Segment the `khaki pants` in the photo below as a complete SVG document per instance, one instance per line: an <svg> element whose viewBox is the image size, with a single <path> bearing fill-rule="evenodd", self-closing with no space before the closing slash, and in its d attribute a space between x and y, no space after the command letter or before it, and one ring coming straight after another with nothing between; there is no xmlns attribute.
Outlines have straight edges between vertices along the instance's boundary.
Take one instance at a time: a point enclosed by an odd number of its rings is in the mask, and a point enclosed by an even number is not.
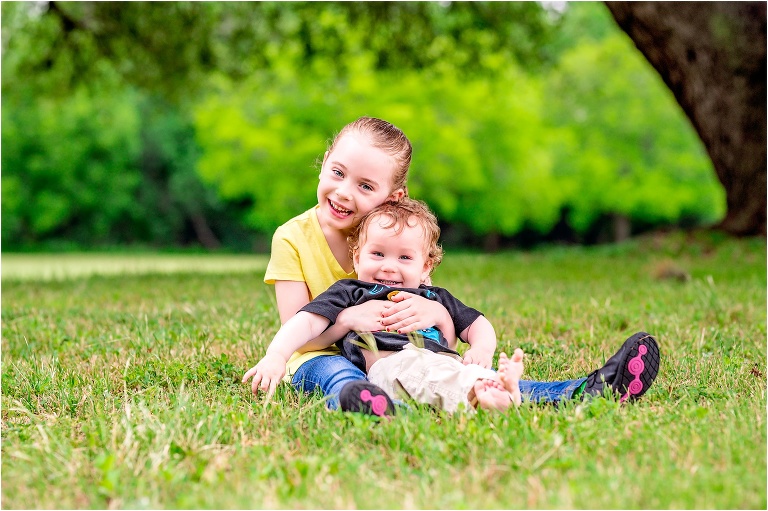
<svg viewBox="0 0 768 511"><path fill-rule="evenodd" d="M463 403L466 411L474 411L468 400L468 394L478 379L499 379L494 371L475 365L464 365L449 355L440 354L408 344L403 350L375 362L370 368L368 375L369 381L379 386L393 398L409 398L452 413L459 409L459 404Z"/></svg>

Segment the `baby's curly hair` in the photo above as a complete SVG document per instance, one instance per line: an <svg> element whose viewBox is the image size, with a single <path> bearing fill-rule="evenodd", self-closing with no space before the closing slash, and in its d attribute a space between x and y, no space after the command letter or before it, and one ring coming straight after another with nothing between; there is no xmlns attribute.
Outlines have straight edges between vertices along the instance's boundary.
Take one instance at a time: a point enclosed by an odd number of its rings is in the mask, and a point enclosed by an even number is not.
<svg viewBox="0 0 768 511"><path fill-rule="evenodd" d="M390 228L394 227L397 234L401 233L406 224L410 226L421 226L424 234L424 247L427 258L432 263L430 274L442 262L443 250L439 243L440 229L436 217L424 202L407 197L404 197L398 201L388 201L370 211L361 220L359 224L348 237L348 242L351 256L364 244L366 230L372 219L376 217L389 217L389 222L381 226L385 228Z"/></svg>

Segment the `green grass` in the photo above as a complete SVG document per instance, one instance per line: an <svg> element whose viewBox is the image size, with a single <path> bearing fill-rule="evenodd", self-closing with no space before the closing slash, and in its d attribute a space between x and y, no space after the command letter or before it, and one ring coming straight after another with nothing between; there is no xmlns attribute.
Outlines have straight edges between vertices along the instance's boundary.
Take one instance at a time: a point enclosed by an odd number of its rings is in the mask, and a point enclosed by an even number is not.
<svg viewBox="0 0 768 511"><path fill-rule="evenodd" d="M222 264L215 274L193 266L190 272L168 273L150 264L127 275L88 275L87 263L70 271L47 272L42 268L13 273L28 256L2 256L2 508L574 508L766 508L766 241L725 239L708 234L672 235L597 248L549 248L530 252L487 255L448 252L434 279L466 302L484 311L497 329L502 350L522 346L527 353L527 378L547 380L577 377L593 370L632 332L643 329L657 335L663 355L660 376L642 401L628 407L607 398L555 408L528 404L508 414L446 415L417 407L391 421L325 411L320 396L300 396L284 386L268 404L239 383L242 373L259 359L279 325L272 288L262 283L263 256ZM670 268L684 280L656 278Z"/></svg>

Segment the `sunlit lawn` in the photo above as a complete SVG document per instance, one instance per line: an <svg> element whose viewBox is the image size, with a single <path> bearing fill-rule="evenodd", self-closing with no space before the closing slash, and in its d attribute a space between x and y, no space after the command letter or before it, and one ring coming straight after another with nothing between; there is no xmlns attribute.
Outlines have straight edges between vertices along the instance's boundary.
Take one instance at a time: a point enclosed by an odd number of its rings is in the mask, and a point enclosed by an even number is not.
<svg viewBox="0 0 768 511"><path fill-rule="evenodd" d="M139 253L129 255L114 253L65 253L61 254L34 253L30 254L2 254L2 280L58 280L90 276L129 275L155 273L167 274L174 273L228 273L263 272L268 262L268 256L258 255L156 254Z"/></svg>
<svg viewBox="0 0 768 511"><path fill-rule="evenodd" d="M481 256L449 250L434 280L488 315L500 337L500 348L524 347L529 379L572 378L589 372L637 329L656 334L663 356L659 379L641 402L627 407L606 399L555 407L527 405L507 415L447 416L416 407L391 421L325 411L321 398L299 396L286 387L267 405L238 381L264 350L279 325L272 289L262 283L265 256L106 256L106 267L92 257L2 255L2 507L9 508L766 508L766 246L764 240L725 240L710 234L647 237L614 247L555 248Z"/></svg>

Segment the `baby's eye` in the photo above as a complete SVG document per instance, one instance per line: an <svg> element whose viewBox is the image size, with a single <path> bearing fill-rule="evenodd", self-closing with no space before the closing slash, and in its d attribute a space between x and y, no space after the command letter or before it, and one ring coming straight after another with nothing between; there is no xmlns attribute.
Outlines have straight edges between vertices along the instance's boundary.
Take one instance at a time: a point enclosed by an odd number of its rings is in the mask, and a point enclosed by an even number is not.
<svg viewBox="0 0 768 511"><path fill-rule="evenodd" d="M399 259L410 260L413 258L411 256L403 255L399 257L401 258Z"/></svg>
<svg viewBox="0 0 768 511"><path fill-rule="evenodd" d="M344 176L343 172L338 169L334 168L335 169L331 169L332 173L337 176L339 177L343 177Z"/></svg>
<svg viewBox="0 0 768 511"><path fill-rule="evenodd" d="M366 191L373 191L373 187L371 185L367 184L363 183L365 184L361 184L361 188L362 188Z"/></svg>
<svg viewBox="0 0 768 511"><path fill-rule="evenodd" d="M378 257L383 257L383 253L378 251L374 251L373 250L372 255Z"/></svg>

